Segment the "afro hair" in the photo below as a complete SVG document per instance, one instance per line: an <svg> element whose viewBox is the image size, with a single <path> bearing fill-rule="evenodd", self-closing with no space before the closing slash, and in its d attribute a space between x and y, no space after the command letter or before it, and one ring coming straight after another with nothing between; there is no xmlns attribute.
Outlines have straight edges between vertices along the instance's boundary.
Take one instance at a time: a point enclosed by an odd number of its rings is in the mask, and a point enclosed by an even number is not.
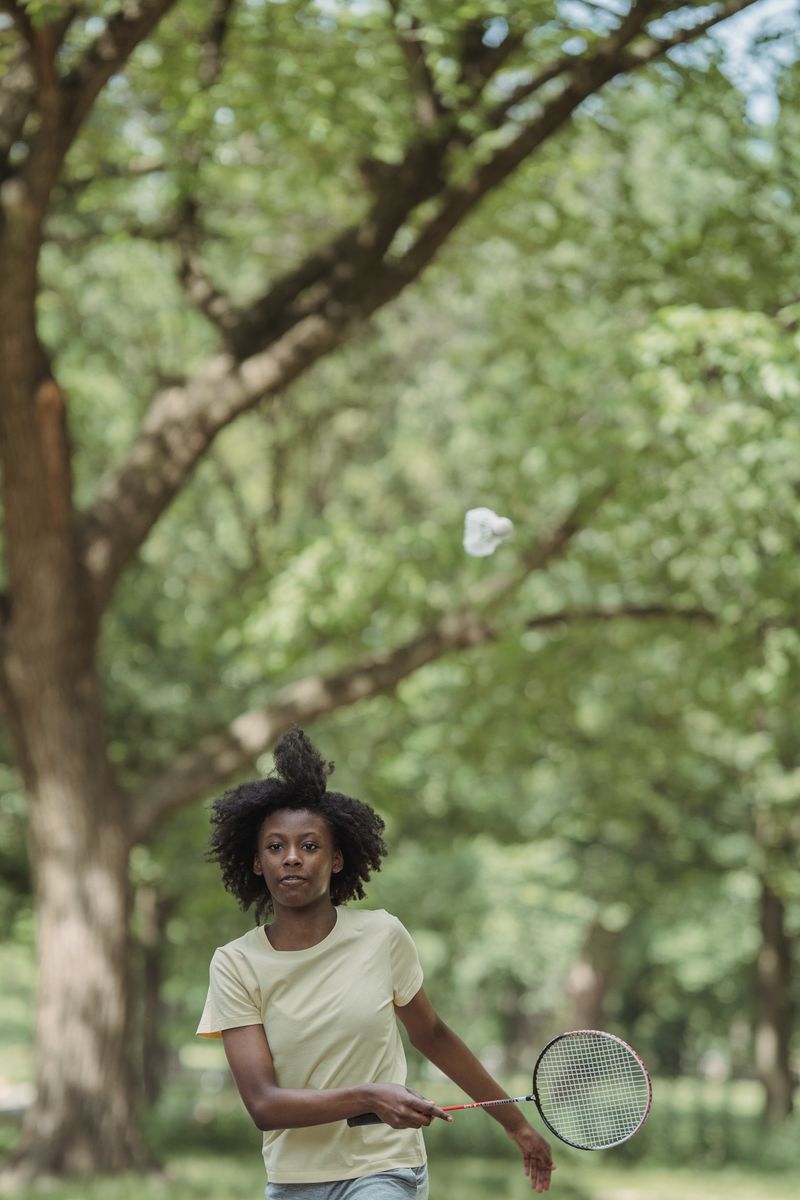
<svg viewBox="0 0 800 1200"><path fill-rule="evenodd" d="M219 863L225 888L236 897L243 912L255 904L255 920L259 924L272 909L272 898L262 879L253 869L259 833L265 819L281 809L307 810L321 815L330 828L334 841L344 860L343 870L331 878L331 899L334 906L365 896L364 886L373 870L378 870L387 851L383 838L384 822L370 806L349 796L328 790L327 780L334 768L334 763L325 761L302 730L295 727L281 737L274 751L275 770L266 778L241 783L213 802L211 818L214 828L210 838L207 859Z"/></svg>

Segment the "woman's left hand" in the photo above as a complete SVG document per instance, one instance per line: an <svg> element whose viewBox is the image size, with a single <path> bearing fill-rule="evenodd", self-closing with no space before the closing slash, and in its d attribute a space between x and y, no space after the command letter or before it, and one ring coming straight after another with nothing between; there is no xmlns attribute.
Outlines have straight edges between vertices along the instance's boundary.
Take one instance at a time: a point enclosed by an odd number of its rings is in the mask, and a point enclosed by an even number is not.
<svg viewBox="0 0 800 1200"><path fill-rule="evenodd" d="M549 1190L551 1173L554 1168L549 1143L526 1122L514 1130L507 1130L508 1135L518 1146L522 1155L525 1172L529 1178L532 1189L540 1193Z"/></svg>

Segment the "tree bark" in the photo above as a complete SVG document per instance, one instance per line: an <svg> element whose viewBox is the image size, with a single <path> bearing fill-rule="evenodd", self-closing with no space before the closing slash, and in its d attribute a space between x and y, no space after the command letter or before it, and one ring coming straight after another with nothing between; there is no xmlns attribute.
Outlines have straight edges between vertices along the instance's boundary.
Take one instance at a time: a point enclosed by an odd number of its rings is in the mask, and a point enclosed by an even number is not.
<svg viewBox="0 0 800 1200"><path fill-rule="evenodd" d="M38 985L35 1027L35 1068L36 1098L24 1121L21 1141L11 1161L25 1166L25 1174L75 1174L99 1171L113 1172L153 1164L139 1136L132 1098L131 1067L127 1055L129 1024L127 934L127 846L118 824L105 813L98 824L86 822L86 792L62 780L39 795L31 841L36 861L37 940Z"/></svg>
<svg viewBox="0 0 800 1200"><path fill-rule="evenodd" d="M22 1175L140 1167L150 1161L139 1140L131 1104L127 1055L127 874L129 843L126 811L106 755L103 710L95 663L97 629L88 581L78 550L65 399L36 335L35 301L42 206L57 151L47 146L40 175L4 186L0 251L9 269L0 277L0 453L9 598L0 617L2 702L29 798L28 842L37 918L38 983L35 1022L35 1100L25 1117L21 1143L11 1161Z"/></svg>
<svg viewBox="0 0 800 1200"><path fill-rule="evenodd" d="M66 681L59 668L58 642L27 658L23 684L18 678L14 696L24 730L30 804L28 838L36 907L38 984L35 1019L35 1100L24 1121L21 1142L11 1161L26 1173L68 1174L146 1166L152 1162L138 1136L130 1086L128 958L128 832L124 805L106 758L101 707L90 654L79 673Z"/></svg>
<svg viewBox="0 0 800 1200"><path fill-rule="evenodd" d="M620 936L619 932L607 930L599 921L594 920L588 929L579 958L573 965L567 978L566 993L571 1005L570 1014L570 1029L603 1029L605 1024L605 1001L613 975Z"/></svg>
<svg viewBox="0 0 800 1200"><path fill-rule="evenodd" d="M140 924L138 940L141 984L136 1039L139 1060L140 1088L144 1103L154 1105L160 1097L171 1063L171 1052L164 1036L164 1006L162 987L167 946L166 937L166 924L175 901L163 896L155 885L144 885L137 890L136 907Z"/></svg>
<svg viewBox="0 0 800 1200"><path fill-rule="evenodd" d="M755 1042L756 1065L764 1091L764 1117L769 1124L777 1124L786 1119L793 1111L794 1080L791 1067L790 1048L793 1020L792 987L792 943L786 928L784 903L764 878L761 884L760 907L760 925L762 940L756 963L758 998L758 1013Z"/></svg>

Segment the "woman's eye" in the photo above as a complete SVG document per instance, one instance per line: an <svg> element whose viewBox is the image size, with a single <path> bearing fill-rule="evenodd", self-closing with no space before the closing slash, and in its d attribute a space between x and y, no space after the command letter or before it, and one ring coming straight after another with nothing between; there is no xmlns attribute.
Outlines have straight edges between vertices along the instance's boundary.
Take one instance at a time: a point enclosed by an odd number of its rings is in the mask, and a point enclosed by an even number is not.
<svg viewBox="0 0 800 1200"><path fill-rule="evenodd" d="M307 850L315 850L318 848L317 844L312 842L304 843L303 848Z"/></svg>
<svg viewBox="0 0 800 1200"><path fill-rule="evenodd" d="M278 851L282 846L278 843L272 843L267 845L266 849L270 851Z"/></svg>

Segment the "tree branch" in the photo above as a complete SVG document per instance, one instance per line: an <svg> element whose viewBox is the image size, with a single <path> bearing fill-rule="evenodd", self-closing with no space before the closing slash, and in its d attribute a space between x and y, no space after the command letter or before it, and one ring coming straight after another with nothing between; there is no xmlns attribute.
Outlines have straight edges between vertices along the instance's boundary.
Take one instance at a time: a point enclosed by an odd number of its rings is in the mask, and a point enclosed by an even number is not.
<svg viewBox="0 0 800 1200"><path fill-rule="evenodd" d="M542 570L563 554L578 530L579 513L588 514L594 507L585 496L566 515L540 537L523 556L522 569L503 581L500 587L477 589L471 607L445 613L432 627L394 649L368 657L329 677L309 676L280 690L271 704L240 716L221 734L205 738L196 749L180 757L163 776L144 785L139 791L146 799L133 821L135 839L141 840L159 823L164 814L200 797L252 763L286 729L295 723L306 723L325 713L382 693L393 691L404 678L451 651L481 644L499 636L487 620L487 610L521 586L522 582L534 571ZM598 494L596 488L590 495L596 500Z"/></svg>
<svg viewBox="0 0 800 1200"><path fill-rule="evenodd" d="M255 762L292 724L307 724L325 713L395 690L403 680L420 669L454 651L475 647L509 635L508 627L498 631L474 610L447 613L429 630L390 651L369 657L329 677L309 676L280 690L271 704L238 716L223 733L204 738L194 750L180 756L165 774L143 785L140 793L146 798L132 821L132 837L136 842L145 840L169 812L173 812L219 788L244 770L252 769ZM678 609L665 605L621 605L606 609L566 610L534 617L517 626L517 631L581 622L651 619L673 619L714 622L713 614L697 609Z"/></svg>
<svg viewBox="0 0 800 1200"><path fill-rule="evenodd" d="M224 63L224 44L229 28L236 0L213 0L208 28L201 47L201 58L198 76L202 89L209 89L219 80Z"/></svg>
<svg viewBox="0 0 800 1200"><path fill-rule="evenodd" d="M98 182L113 180L131 181L150 174L166 172L167 167L163 160L140 155L124 165L107 162L98 163L90 175L62 178L59 182L59 191L68 196L79 195Z"/></svg>
<svg viewBox="0 0 800 1200"><path fill-rule="evenodd" d="M177 220L179 231L176 242L179 254L178 279L191 303L220 333L225 344L229 346L231 334L241 322L241 314L227 293L214 284L206 268L201 249L201 228L199 204L195 196L187 196L180 205ZM207 92L219 81L224 63L224 45L236 0L214 0L208 27L202 42L198 77L200 92ZM183 156L185 164L193 173L197 171L205 151L199 132L184 149Z"/></svg>
<svg viewBox="0 0 800 1200"><path fill-rule="evenodd" d="M140 239L155 243L167 243L174 244L179 233L172 217L168 222L148 223L132 220L124 224L112 227L95 222L91 222L82 215L79 219L80 228L72 232L65 228L47 228L44 237L46 241L65 247L88 245L97 240L108 239L123 235L132 239Z"/></svg>
<svg viewBox="0 0 800 1200"><path fill-rule="evenodd" d="M620 26L600 42L589 58L560 59L540 73L535 79L517 89L517 96L532 94L547 82L569 72L571 76L557 95L543 105L536 116L522 125L516 137L498 151L463 184L446 190L439 210L421 231L413 245L394 265L395 281L390 280L391 269L386 273L387 298L403 289L408 279L415 279L430 262L455 228L474 210L486 195L497 187L548 138L565 123L579 105L616 76L647 65L677 46L702 36L709 28L753 4L759 0L731 0L712 17L667 39L647 39L643 51L625 52L622 38L635 39L652 16L653 2L645 0L632 8ZM503 102L494 116L499 116L510 102Z"/></svg>
<svg viewBox="0 0 800 1200"><path fill-rule="evenodd" d="M463 617L459 620L441 621L433 630L385 654L373 656L342 672L328 677L310 676L282 689L269 706L240 715L222 734L203 739L196 749L180 757L165 775L145 786L142 794L147 797L133 823L134 838L142 841L167 812L174 811L223 784L238 772L249 767L291 724L310 721L324 713L394 689L406 677L443 654L446 650L478 643L488 636L486 630Z"/></svg>
<svg viewBox="0 0 800 1200"><path fill-rule="evenodd" d="M105 29L86 51L82 60L66 77L63 83L64 92L69 99L69 109L65 129L67 146L73 141L95 100L110 77L121 69L139 43L147 37L176 2L176 0L124 0L122 6L108 20Z"/></svg>
<svg viewBox="0 0 800 1200"><path fill-rule="evenodd" d="M175 242L179 257L177 277L191 304L219 331L226 346L241 325L241 314L228 294L214 284L207 271L200 248L199 223L199 209L196 201L189 196L184 202L177 220L177 231Z"/></svg>
<svg viewBox="0 0 800 1200"><path fill-rule="evenodd" d="M495 45L487 45L484 40L485 30L485 23L481 21L467 23L463 32L461 52L459 56L461 65L459 82L468 85L471 98L477 98L488 82L505 64L515 51L522 47L524 40L523 34L513 31L509 31L503 41Z"/></svg>
<svg viewBox="0 0 800 1200"><path fill-rule="evenodd" d="M528 619L523 626L527 629L544 629L559 625L568 625L583 621L616 621L626 619L644 620L651 619L677 619L705 624L717 624L717 618L711 611L700 608L676 608L668 605L652 604L650 605L621 605L608 608L566 609Z"/></svg>
<svg viewBox="0 0 800 1200"><path fill-rule="evenodd" d="M696 40L715 26L760 1L758 0L729 0L728 4L723 4L717 12L705 20L686 29L680 30L668 38L659 38L651 37L642 47L623 56L621 68L625 71L632 70L648 64L663 56L672 49Z"/></svg>
<svg viewBox="0 0 800 1200"><path fill-rule="evenodd" d="M496 129L500 127L513 109L540 91L549 83L565 74L582 69L584 64L601 57L612 58L618 55L621 48L642 29L658 4L658 0L640 0L621 18L619 26L599 36L590 53L578 56L566 54L555 60L529 80L520 82L505 99L493 107L488 114L487 125L488 129Z"/></svg>
<svg viewBox="0 0 800 1200"><path fill-rule="evenodd" d="M501 127L513 109L534 95L551 81L575 69L576 63L575 56L564 55L537 74L531 80L519 83L506 98L492 107L487 116L486 127L493 130Z"/></svg>
<svg viewBox="0 0 800 1200"><path fill-rule="evenodd" d="M84 558L93 582L98 613L108 601L120 575L160 515L189 476L217 434L236 417L270 395L275 395L322 355L344 339L346 331L331 320L312 315L296 325L265 351L238 364L230 355L219 355L183 385L168 388L156 395L134 447L127 459L101 482L94 505L83 523Z"/></svg>
<svg viewBox="0 0 800 1200"><path fill-rule="evenodd" d="M418 126L424 130L432 130L447 109L438 93L431 71L428 64L423 41L420 35L420 24L416 18L411 18L409 29L400 28L395 23L395 32L397 40L407 64L415 102L415 115ZM402 11L399 0L389 0L390 6L396 20Z"/></svg>
<svg viewBox="0 0 800 1200"><path fill-rule="evenodd" d="M373 285L379 278L382 258L398 229L420 203L434 196L445 187L444 160L450 145L465 141L458 119L475 104L483 87L523 40L511 33L499 47L485 47L480 62L475 61L472 93L458 110L448 111L438 102L439 115L434 125L408 146L402 162L389 163L368 157L357 164L364 180L374 197L369 211L359 225L347 228L321 250L309 255L303 263L276 282L242 314L241 325L229 342L240 359L262 347L268 338L282 335L294 321L327 307L340 306L357 295L362 315L369 316L381 302ZM365 295L375 294L375 303L363 303Z"/></svg>

